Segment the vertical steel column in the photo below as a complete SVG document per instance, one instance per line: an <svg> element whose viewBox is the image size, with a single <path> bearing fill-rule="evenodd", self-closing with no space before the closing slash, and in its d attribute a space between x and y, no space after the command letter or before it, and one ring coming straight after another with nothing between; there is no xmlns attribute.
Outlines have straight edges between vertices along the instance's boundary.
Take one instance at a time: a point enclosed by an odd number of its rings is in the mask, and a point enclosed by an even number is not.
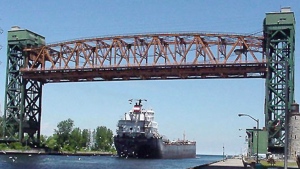
<svg viewBox="0 0 300 169"><path fill-rule="evenodd" d="M266 80L265 111L265 125L268 132L268 151L279 153L284 153L285 135L286 130L285 127L285 118L287 111L286 106L289 111L294 100L294 59L295 37L295 21L294 14L289 8L285 8L277 13L267 13L264 22L265 50L265 54L268 61L268 70Z"/></svg>
<svg viewBox="0 0 300 169"><path fill-rule="evenodd" d="M2 125L3 131L3 135L1 139L8 142L18 141L21 142L25 142L24 137L24 133L28 133L29 142L33 144L39 143L40 135L41 107L42 89L42 83L37 81L23 79L20 70L21 68L26 67L30 64L29 59L26 52L23 50L28 47L35 47L40 46L45 44L44 37L27 30L21 29L18 27L13 27L8 33L7 65L6 85L5 94L5 100L3 121Z"/></svg>
<svg viewBox="0 0 300 169"><path fill-rule="evenodd" d="M22 106L24 102L23 97L24 99L24 88L19 70L23 65L23 59L24 55L23 50L23 43L8 43L7 58L6 82L5 95L4 111L3 122L3 138L7 141L17 141L22 139L21 132L22 134L22 123L19 119L23 119L24 110Z"/></svg>
<svg viewBox="0 0 300 169"><path fill-rule="evenodd" d="M25 121L23 128L24 129L24 133L28 133L29 138L28 142L39 143L40 141L40 134L41 114L41 110L42 104L41 106L42 100L42 83L37 81L29 80L24 80L24 81L26 85L25 91L24 112L26 118Z"/></svg>

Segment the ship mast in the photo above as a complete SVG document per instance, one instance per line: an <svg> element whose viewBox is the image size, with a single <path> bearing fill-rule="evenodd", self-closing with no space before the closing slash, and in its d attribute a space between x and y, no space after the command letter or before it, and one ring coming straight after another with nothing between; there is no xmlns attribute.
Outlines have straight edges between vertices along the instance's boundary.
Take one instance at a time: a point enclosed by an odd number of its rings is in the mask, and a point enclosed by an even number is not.
<svg viewBox="0 0 300 169"><path fill-rule="evenodd" d="M136 119L136 124L137 122L137 121L141 121L142 105L142 101L148 101L145 99L135 99L136 102L133 108L133 114L134 112ZM143 132L145 132L145 128L146 114L145 116L146 112L143 113L144 117L144 122L143 129L142 127ZM131 99L127 101L131 102L130 103L131 105L134 99Z"/></svg>
<svg viewBox="0 0 300 169"><path fill-rule="evenodd" d="M148 101L145 99L135 99L136 102L134 106L133 112L136 113L141 113L142 109L142 101ZM131 102L130 103L131 105L134 99L131 99L127 101Z"/></svg>

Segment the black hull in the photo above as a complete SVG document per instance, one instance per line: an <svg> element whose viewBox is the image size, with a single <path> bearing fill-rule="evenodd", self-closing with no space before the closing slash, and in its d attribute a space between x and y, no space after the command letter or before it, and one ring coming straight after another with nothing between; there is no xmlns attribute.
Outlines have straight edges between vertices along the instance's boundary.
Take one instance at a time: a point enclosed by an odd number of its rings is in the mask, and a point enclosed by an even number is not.
<svg viewBox="0 0 300 169"><path fill-rule="evenodd" d="M168 159L191 158L195 158L196 156L196 146L197 145L193 144L173 143L171 144L164 143L162 139L160 138L151 138L147 139L146 137L121 137L115 136L114 139L114 143L119 157L123 157L128 158L126 157L135 158L143 158Z"/></svg>

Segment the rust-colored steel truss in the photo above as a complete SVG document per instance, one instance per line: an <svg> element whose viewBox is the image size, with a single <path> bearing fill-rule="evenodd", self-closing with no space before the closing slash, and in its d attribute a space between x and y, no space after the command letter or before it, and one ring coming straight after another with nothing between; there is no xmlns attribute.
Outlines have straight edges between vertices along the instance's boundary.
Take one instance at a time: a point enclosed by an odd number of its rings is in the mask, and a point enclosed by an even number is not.
<svg viewBox="0 0 300 169"><path fill-rule="evenodd" d="M263 37L258 36L231 34L195 33L167 33L163 34L147 34L119 36L113 36L81 39L50 44L39 48L28 48L24 50L28 52L25 67L21 69L24 78L40 81L44 83L61 82L90 81L121 80L174 79L222 78L265 78L267 69L266 62L263 53Z"/></svg>

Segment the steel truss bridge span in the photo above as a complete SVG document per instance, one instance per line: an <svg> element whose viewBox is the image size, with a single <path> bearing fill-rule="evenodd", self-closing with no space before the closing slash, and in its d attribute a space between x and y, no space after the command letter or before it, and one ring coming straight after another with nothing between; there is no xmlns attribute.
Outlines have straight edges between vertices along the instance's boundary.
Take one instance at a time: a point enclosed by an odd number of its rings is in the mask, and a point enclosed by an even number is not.
<svg viewBox="0 0 300 169"><path fill-rule="evenodd" d="M125 36L118 36L91 38L68 41L41 46L25 48L26 53L26 57L24 65L20 70L24 79L29 79L39 81L43 83L64 82L91 81L135 80L186 79L215 78L265 78L267 70L266 60L263 54L263 37L259 36L231 34L193 33L162 33L160 34L144 34Z"/></svg>

